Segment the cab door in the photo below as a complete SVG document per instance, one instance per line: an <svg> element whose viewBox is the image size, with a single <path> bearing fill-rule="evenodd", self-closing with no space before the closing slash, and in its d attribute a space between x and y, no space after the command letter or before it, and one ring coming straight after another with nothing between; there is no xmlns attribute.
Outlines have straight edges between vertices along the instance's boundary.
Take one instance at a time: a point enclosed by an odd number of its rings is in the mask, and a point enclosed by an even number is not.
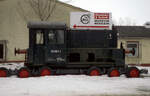
<svg viewBox="0 0 150 96"><path fill-rule="evenodd" d="M34 32L35 40L33 46L34 44L33 51L32 49L34 56L34 64L37 65L43 65L45 63L44 59L45 61L44 57L45 59L45 37L44 39L45 35L45 30L43 29L38 29L34 30Z"/></svg>
<svg viewBox="0 0 150 96"><path fill-rule="evenodd" d="M52 66L52 65L55 66L64 66L66 59L66 45L65 41L66 43L65 37L66 39L65 34L65 30L61 29L49 29L48 31L47 29L46 35L47 33L46 40L46 48L45 57L46 57L45 59L46 63Z"/></svg>

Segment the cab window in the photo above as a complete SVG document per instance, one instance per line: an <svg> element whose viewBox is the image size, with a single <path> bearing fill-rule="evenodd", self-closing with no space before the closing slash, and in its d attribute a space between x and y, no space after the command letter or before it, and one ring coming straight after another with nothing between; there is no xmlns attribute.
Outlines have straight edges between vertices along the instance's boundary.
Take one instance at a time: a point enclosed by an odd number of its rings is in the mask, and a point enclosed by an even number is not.
<svg viewBox="0 0 150 96"><path fill-rule="evenodd" d="M55 44L56 42L56 32L52 30L50 30L48 34L48 38L49 44Z"/></svg>
<svg viewBox="0 0 150 96"><path fill-rule="evenodd" d="M57 44L64 44L64 30L57 30Z"/></svg>
<svg viewBox="0 0 150 96"><path fill-rule="evenodd" d="M44 44L44 38L43 35L44 37L42 30L37 30L36 35L36 44Z"/></svg>
<svg viewBox="0 0 150 96"><path fill-rule="evenodd" d="M48 34L48 40L49 44L64 44L64 30L50 30Z"/></svg>

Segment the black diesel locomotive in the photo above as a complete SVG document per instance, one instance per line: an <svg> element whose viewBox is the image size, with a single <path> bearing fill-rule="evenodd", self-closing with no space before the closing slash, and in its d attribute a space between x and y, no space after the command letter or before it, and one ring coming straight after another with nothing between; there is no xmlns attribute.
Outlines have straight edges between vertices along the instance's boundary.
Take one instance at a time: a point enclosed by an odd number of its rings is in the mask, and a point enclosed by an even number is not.
<svg viewBox="0 0 150 96"><path fill-rule="evenodd" d="M117 31L113 26L112 30L74 30L67 28L66 24L60 23L38 22L30 22L29 24L28 22L29 34L29 48L26 50L15 50L15 53L25 53L26 55L25 67L22 68L17 72L18 76L24 78L24 77L35 76L55 75L66 74L86 74L92 76L96 76L106 74L110 77L117 77L121 75L122 74L126 74L127 77L139 77L139 76L141 72L138 68L134 67L128 67L125 63L125 51L121 45L121 48L117 48ZM134 51L131 52L134 54Z"/></svg>

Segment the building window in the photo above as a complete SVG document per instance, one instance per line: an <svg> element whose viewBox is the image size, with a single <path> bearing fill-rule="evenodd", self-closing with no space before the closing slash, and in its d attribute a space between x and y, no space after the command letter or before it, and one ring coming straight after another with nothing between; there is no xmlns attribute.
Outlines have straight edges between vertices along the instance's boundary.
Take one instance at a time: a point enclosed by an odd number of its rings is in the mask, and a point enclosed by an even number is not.
<svg viewBox="0 0 150 96"><path fill-rule="evenodd" d="M4 54L3 56L4 53L3 50L4 49L3 44L0 44L0 59L3 59Z"/></svg>
<svg viewBox="0 0 150 96"><path fill-rule="evenodd" d="M0 61L4 61L6 57L6 41L4 40L0 40Z"/></svg>
<svg viewBox="0 0 150 96"><path fill-rule="evenodd" d="M129 57L138 57L139 55L139 42L137 41L128 41L127 44L127 50L131 51L132 52L126 55ZM133 51L134 51L134 52L133 53Z"/></svg>

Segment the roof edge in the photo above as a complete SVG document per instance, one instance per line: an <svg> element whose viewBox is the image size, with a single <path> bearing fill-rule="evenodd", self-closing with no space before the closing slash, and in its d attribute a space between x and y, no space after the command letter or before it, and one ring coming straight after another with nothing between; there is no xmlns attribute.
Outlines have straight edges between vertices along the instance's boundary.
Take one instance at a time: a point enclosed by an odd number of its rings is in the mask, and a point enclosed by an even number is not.
<svg viewBox="0 0 150 96"><path fill-rule="evenodd" d="M61 1L59 1L57 0L56 2L64 5L68 7L76 8L77 9L82 10L80 11L90 12L90 11L83 9L79 7L74 6L70 4L65 3Z"/></svg>

